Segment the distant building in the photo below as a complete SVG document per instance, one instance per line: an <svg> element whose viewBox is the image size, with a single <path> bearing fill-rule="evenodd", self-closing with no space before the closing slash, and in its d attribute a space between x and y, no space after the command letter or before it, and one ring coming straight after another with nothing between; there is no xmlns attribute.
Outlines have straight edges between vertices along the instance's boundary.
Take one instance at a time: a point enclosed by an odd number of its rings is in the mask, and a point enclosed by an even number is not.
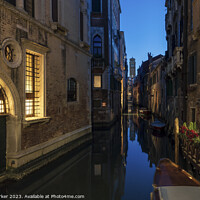
<svg viewBox="0 0 200 200"><path fill-rule="evenodd" d="M108 126L112 124L117 118L121 113L121 89L122 71L120 63L120 17L121 9L119 0L92 0L91 21L91 53L93 54L92 63L92 114L93 126Z"/></svg>
<svg viewBox="0 0 200 200"><path fill-rule="evenodd" d="M135 77L136 73L136 65L135 58L131 58L129 63L129 67L130 77L133 78Z"/></svg>
<svg viewBox="0 0 200 200"><path fill-rule="evenodd" d="M136 76L133 81L133 104L137 106L139 105L139 92L140 84L138 76Z"/></svg>
<svg viewBox="0 0 200 200"><path fill-rule="evenodd" d="M122 112L125 112L128 108L127 94L128 82L128 73L127 56L126 51L125 36L123 31L120 31L120 65L122 72L121 89L121 106Z"/></svg>
<svg viewBox="0 0 200 200"><path fill-rule="evenodd" d="M138 69L138 73L139 85L139 104L140 106L148 108L149 103L148 102L148 88L149 72L149 67L151 63L164 56L161 55L161 54L154 57L150 54L152 53L148 53L148 60L144 61Z"/></svg>
<svg viewBox="0 0 200 200"><path fill-rule="evenodd" d="M165 117L166 110L165 99L166 88L165 85L165 79L164 60L164 56L162 57L160 57L152 62L149 66L148 85L148 109L153 113L163 118Z"/></svg>

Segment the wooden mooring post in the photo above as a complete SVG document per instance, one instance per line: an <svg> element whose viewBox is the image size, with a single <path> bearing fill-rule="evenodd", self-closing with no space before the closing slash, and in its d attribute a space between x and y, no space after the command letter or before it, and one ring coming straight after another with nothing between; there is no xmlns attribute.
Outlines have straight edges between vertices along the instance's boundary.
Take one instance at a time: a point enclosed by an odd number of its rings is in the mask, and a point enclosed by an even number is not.
<svg viewBox="0 0 200 200"><path fill-rule="evenodd" d="M174 129L175 141L175 162L178 166L179 156L179 135L178 137L179 129L179 120L177 117L175 120L174 126L175 125Z"/></svg>

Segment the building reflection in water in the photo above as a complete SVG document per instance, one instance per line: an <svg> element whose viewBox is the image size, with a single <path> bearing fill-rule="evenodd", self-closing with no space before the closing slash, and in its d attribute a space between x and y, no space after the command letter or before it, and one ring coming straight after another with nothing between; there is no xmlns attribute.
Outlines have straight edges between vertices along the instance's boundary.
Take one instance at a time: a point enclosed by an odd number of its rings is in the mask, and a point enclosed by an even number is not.
<svg viewBox="0 0 200 200"><path fill-rule="evenodd" d="M87 200L120 200L124 192L124 188L126 172L126 160L128 145L127 131L128 129L125 115L121 122L116 123L110 130L99 130L93 132L93 140L91 144L78 150L72 154L64 156L34 173L17 182L8 182L3 184L0 188L1 193L6 194L19 194L23 195L28 194L55 194L59 195L70 194L83 194ZM123 123L125 119L126 123Z"/></svg>
<svg viewBox="0 0 200 200"><path fill-rule="evenodd" d="M119 122L114 126L110 129L106 131L94 131L92 157L92 164L93 168L92 175L92 199L99 200L112 200L110 199L120 200L124 192L124 188L126 171L126 159L128 147L127 130L127 124L122 122Z"/></svg>
<svg viewBox="0 0 200 200"><path fill-rule="evenodd" d="M150 193L152 190L152 185L155 168L161 158L167 157L174 161L174 142L166 135L159 136L153 133L149 126L151 120L142 119L136 110L134 114L126 115L112 127L108 130L97 130L93 132L93 139L92 143L79 149L75 152L63 156L57 160L20 181L16 182L11 181L0 185L0 190L2 194L72 194L83 194L87 200L132 200L136 194L138 199L136 200L148 198ZM179 164L183 168L192 172L191 165L189 164L180 156Z"/></svg>

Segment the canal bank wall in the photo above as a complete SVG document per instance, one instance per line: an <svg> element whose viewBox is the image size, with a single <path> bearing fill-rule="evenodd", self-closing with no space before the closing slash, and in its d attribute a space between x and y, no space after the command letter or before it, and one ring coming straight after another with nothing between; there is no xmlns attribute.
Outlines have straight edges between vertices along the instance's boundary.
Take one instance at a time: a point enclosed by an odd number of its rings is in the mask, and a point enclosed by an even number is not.
<svg viewBox="0 0 200 200"><path fill-rule="evenodd" d="M51 162L68 153L70 153L74 151L77 151L82 148L91 144L92 138L92 132L91 128L89 133L84 133L83 131L81 135L80 133L79 136L75 138L72 136L67 139L59 139L59 140L58 144L54 143L54 145L57 145L57 148L45 154L43 151L39 150L38 153L36 150L34 153L39 155L39 157L23 165L18 168L14 168L10 167L4 172L0 174L0 182L3 182L7 180L19 180L32 173L37 170L38 170ZM50 144L47 148L52 149L51 145Z"/></svg>

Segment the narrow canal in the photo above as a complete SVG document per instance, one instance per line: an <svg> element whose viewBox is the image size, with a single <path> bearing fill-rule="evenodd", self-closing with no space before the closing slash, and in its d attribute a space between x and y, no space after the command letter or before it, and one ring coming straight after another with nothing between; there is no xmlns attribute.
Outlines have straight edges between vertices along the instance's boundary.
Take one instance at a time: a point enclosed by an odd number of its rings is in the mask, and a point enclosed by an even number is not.
<svg viewBox="0 0 200 200"><path fill-rule="evenodd" d="M79 199L96 200L145 200L150 199L150 193L152 189L153 178L156 166L160 158L167 157L174 161L174 144L172 139L166 134L161 135L154 134L149 127L151 119L143 119L139 116L137 110L128 114L123 115L121 121L117 122L113 127L108 130L98 130L93 132L93 139L92 144L64 156L21 180L17 182L10 181L0 186L0 194L19 194L25 197L24 195L49 195L49 199L67 199L66 195L78 195ZM192 172L185 160L180 157L180 163L183 168ZM60 197L53 195L61 195ZM43 199L42 196L38 199Z"/></svg>

